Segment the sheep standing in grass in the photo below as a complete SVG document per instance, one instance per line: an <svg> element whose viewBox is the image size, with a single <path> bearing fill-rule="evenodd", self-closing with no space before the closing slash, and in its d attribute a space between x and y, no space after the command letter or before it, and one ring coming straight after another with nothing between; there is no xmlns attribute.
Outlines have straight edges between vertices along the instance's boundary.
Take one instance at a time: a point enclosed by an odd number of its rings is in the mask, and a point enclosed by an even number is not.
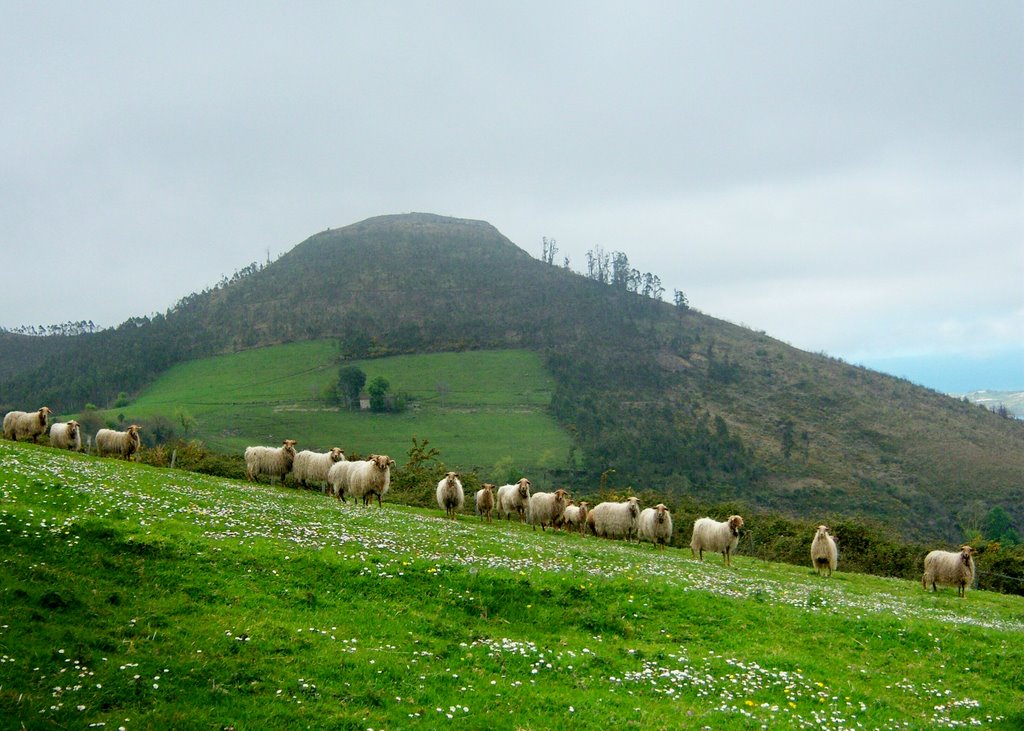
<svg viewBox="0 0 1024 731"><path fill-rule="evenodd" d="M529 514L529 521L533 526L534 531L539 524L544 532L548 525L554 527L556 521L560 519L566 504L567 493L563 488L551 493L541 492L535 493L530 497L528 510Z"/></svg>
<svg viewBox="0 0 1024 731"><path fill-rule="evenodd" d="M646 508L640 513L638 521L638 541L646 540L663 549L665 545L671 542L673 531L672 515L664 504L659 504L652 508Z"/></svg>
<svg viewBox="0 0 1024 731"><path fill-rule="evenodd" d="M133 424L125 431L119 431L108 429L101 429L97 432L95 442L98 456L115 455L128 461L141 449L141 439L139 434L140 426Z"/></svg>
<svg viewBox="0 0 1024 731"><path fill-rule="evenodd" d="M57 422L51 425L49 435L50 445L55 448L64 449L69 449L73 451L82 451L81 432L78 422L73 419L65 423Z"/></svg>
<svg viewBox="0 0 1024 731"><path fill-rule="evenodd" d="M630 497L622 502L602 502L589 511L586 518L587 524L593 534L600 537L633 539L637 534L638 518L640 511L637 497Z"/></svg>
<svg viewBox="0 0 1024 731"><path fill-rule="evenodd" d="M582 500L579 504L568 504L563 512L562 523L566 530L578 530L581 534L585 533L587 522L587 518L589 503Z"/></svg>
<svg viewBox="0 0 1024 731"><path fill-rule="evenodd" d="M487 523L492 521L492 512L495 504L494 485L490 483L483 483L481 488L475 495L475 508L476 514L480 516L482 521L486 518Z"/></svg>
<svg viewBox="0 0 1024 731"><path fill-rule="evenodd" d="M497 494L497 505L499 517L505 516L508 521L513 512L518 513L521 523L525 521L525 516L528 509L530 496L530 481L524 477L519 480L515 485L508 484L500 487Z"/></svg>
<svg viewBox="0 0 1024 731"><path fill-rule="evenodd" d="M691 551L696 557L697 553L702 561L704 551L722 552L726 566L731 566L730 556L735 551L739 541L740 530L745 522L740 515L732 515L727 521L719 522L707 517L696 520L694 524L691 542Z"/></svg>
<svg viewBox="0 0 1024 731"><path fill-rule="evenodd" d="M246 476L249 481L258 481L259 475L264 474L274 477L278 477L283 485L286 476L292 469L296 455L295 446L298 442L289 439L284 441L282 447L275 448L262 446L250 446L245 450Z"/></svg>
<svg viewBox="0 0 1024 731"><path fill-rule="evenodd" d="M292 467L293 479L305 488L310 483L320 483L322 492L326 492L327 476L330 469L335 463L345 460L345 456L341 448L335 447L325 453L319 453L308 450L299 451L295 456Z"/></svg>
<svg viewBox="0 0 1024 731"><path fill-rule="evenodd" d="M342 464L350 465L345 474L343 489L347 489L348 494L355 500L362 498L364 506L372 500L373 496L377 497L378 506L382 506L382 496L388 491L390 483L390 468L396 463L386 455L371 455L368 460L343 463L339 462L333 467L332 471Z"/></svg>
<svg viewBox="0 0 1024 731"><path fill-rule="evenodd" d="M330 467L327 477L327 483L332 493L335 497L343 502L347 502L346 497L348 489L348 479L350 470L352 466L359 463L358 461L349 461L343 460L335 463Z"/></svg>
<svg viewBox="0 0 1024 731"><path fill-rule="evenodd" d="M464 503L464 491L458 473L449 471L437 485L435 494L439 508L445 511L447 517L457 520L458 513L462 511Z"/></svg>
<svg viewBox="0 0 1024 731"><path fill-rule="evenodd" d="M830 534L827 526L819 525L812 542L810 551L812 563L819 576L827 569L829 578L836 569L838 553L835 540Z"/></svg>
<svg viewBox="0 0 1024 731"><path fill-rule="evenodd" d="M959 553L935 550L929 553L924 560L924 572L922 580L923 587L926 591L930 585L932 590L937 592L937 587L942 585L957 586L959 597L964 597L967 587L973 583L975 572L975 563L973 557L973 549L967 545L963 545Z"/></svg>
<svg viewBox="0 0 1024 731"><path fill-rule="evenodd" d="M4 438L16 441L23 439L31 438L32 442L36 443L39 436L46 432L48 416L53 412L46 405L34 412L11 411L6 414L3 421Z"/></svg>

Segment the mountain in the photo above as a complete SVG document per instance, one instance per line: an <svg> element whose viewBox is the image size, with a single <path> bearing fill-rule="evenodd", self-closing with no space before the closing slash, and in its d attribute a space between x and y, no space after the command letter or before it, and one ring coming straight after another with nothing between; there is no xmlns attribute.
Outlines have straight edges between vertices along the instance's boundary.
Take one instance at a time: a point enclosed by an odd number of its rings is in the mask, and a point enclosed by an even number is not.
<svg viewBox="0 0 1024 731"><path fill-rule="evenodd" d="M751 503L800 515L856 514L874 517L914 536L959 540L964 527L998 505L1024 526L1024 424L895 378L797 349L764 335L536 260L487 223L420 214L380 217L314 235L265 268L251 267L231 281L186 298L164 315L129 320L116 329L79 336L57 346L17 341L20 360L3 354L9 340L0 340L0 407L29 408L42 403L64 411L112 401L120 391L136 392L173 363L258 346L328 337L338 339L343 357L360 358L406 353L517 347L538 351L557 382L551 412L573 436L581 469L562 475L568 484L596 485L603 479L615 487Z"/></svg>
<svg viewBox="0 0 1024 731"><path fill-rule="evenodd" d="M1004 410L1008 414L1018 419L1024 419L1024 391L1010 391L978 390L966 393L962 397L973 403L982 405L994 411Z"/></svg>

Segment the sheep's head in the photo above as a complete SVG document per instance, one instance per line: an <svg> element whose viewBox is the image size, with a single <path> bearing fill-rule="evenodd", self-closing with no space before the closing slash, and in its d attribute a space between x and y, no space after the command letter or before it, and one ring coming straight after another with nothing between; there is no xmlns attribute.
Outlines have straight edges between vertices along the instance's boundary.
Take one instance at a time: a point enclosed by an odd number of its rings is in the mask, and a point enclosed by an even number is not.
<svg viewBox="0 0 1024 731"><path fill-rule="evenodd" d="M370 461L373 462L377 469L383 472L396 463L386 455L371 455Z"/></svg>
<svg viewBox="0 0 1024 731"><path fill-rule="evenodd" d="M518 493L521 498L525 498L529 497L529 492L531 485L530 481L525 477L518 480Z"/></svg>
<svg viewBox="0 0 1024 731"><path fill-rule="evenodd" d="M632 517L637 517L639 513L639 501L637 497L630 497L625 501L629 506L629 511Z"/></svg>
<svg viewBox="0 0 1024 731"><path fill-rule="evenodd" d="M67 433L70 438L74 438L78 432L79 428L78 422L74 420L67 421Z"/></svg>
<svg viewBox="0 0 1024 731"><path fill-rule="evenodd" d="M448 486L454 488L459 477L458 473L452 471L446 472L445 480Z"/></svg>
<svg viewBox="0 0 1024 731"><path fill-rule="evenodd" d="M139 432L142 427L136 424L132 424L127 428L127 433L133 436L133 437L137 437Z"/></svg>
<svg viewBox="0 0 1024 731"><path fill-rule="evenodd" d="M577 506L581 508L581 510L586 511L589 507L589 502L583 501L577 504L579 505Z"/></svg>
<svg viewBox="0 0 1024 731"><path fill-rule="evenodd" d="M48 417L52 412L48 407L44 406L38 410L39 419L40 423L45 425Z"/></svg>
<svg viewBox="0 0 1024 731"><path fill-rule="evenodd" d="M829 530L827 526L823 525L819 525L816 534L816 538L819 538L823 540L829 536Z"/></svg>
<svg viewBox="0 0 1024 731"><path fill-rule="evenodd" d="M658 523L664 523L668 512L667 506L663 504L659 504L655 506L656 516L655 516Z"/></svg>
<svg viewBox="0 0 1024 731"><path fill-rule="evenodd" d="M728 523L733 536L738 536L740 530L744 524L743 518L737 514L729 517Z"/></svg>
<svg viewBox="0 0 1024 731"><path fill-rule="evenodd" d="M345 460L345 456L342 449L337 447L333 447L329 452L332 462L337 462Z"/></svg>
<svg viewBox="0 0 1024 731"><path fill-rule="evenodd" d="M960 558L962 563L969 565L972 559L973 552L974 552L973 548L968 545L964 545L961 549Z"/></svg>
<svg viewBox="0 0 1024 731"><path fill-rule="evenodd" d="M557 489L554 494L556 503L560 503L564 505L566 502L566 498L568 494L566 490L562 489Z"/></svg>
<svg viewBox="0 0 1024 731"><path fill-rule="evenodd" d="M485 492L490 493L493 491L494 485L490 483L482 483L482 488Z"/></svg>

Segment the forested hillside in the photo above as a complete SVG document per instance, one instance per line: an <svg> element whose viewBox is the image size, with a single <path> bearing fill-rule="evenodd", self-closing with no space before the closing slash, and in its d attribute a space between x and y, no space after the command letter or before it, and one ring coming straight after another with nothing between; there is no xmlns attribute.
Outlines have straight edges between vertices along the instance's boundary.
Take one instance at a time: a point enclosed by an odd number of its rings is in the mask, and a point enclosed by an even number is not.
<svg viewBox="0 0 1024 731"><path fill-rule="evenodd" d="M121 391L135 393L173 363L258 346L320 338L337 338L342 357L356 359L406 353L521 347L539 352L556 383L550 409L577 444L577 464L564 475L568 484L597 484L603 476L610 486L744 501L800 514L841 512L876 517L914 535L959 539L964 516L1000 506L1024 524L1024 424L899 380L792 347L693 310L644 296L620 278L601 282L529 256L485 222L412 214L377 218L313 236L267 267L250 267L211 290L187 297L165 315L130 320L113 330L70 338L75 344L55 352L18 340L20 361L1 355L0 407L30 409L43 402L66 413L90 402L105 406Z"/></svg>

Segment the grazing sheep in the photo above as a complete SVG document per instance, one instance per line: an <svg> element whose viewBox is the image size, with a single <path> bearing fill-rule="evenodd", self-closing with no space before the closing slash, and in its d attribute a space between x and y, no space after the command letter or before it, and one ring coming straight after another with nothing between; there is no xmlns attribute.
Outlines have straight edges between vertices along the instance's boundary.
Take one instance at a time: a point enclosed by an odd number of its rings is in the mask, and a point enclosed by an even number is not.
<svg viewBox="0 0 1024 731"><path fill-rule="evenodd" d="M975 572L975 565L973 557L973 549L967 545L963 545L959 553L935 550L928 553L924 560L924 572L922 580L923 589L927 590L930 584L932 591L937 591L937 586L944 585L957 586L959 597L964 597L967 587L973 583Z"/></svg>
<svg viewBox="0 0 1024 731"><path fill-rule="evenodd" d="M640 512L637 497L630 497L622 502L604 502L600 503L588 512L586 520L591 532L596 536L612 538L624 538L628 541L633 539L637 532L638 517Z"/></svg>
<svg viewBox="0 0 1024 731"><path fill-rule="evenodd" d="M133 424L125 431L119 431L108 429L101 429L97 432L95 442L98 456L115 455L128 461L141 449L141 439L139 434L140 426Z"/></svg>
<svg viewBox="0 0 1024 731"><path fill-rule="evenodd" d="M504 516L508 521L513 512L518 513L521 523L525 521L525 515L528 508L530 496L530 481L524 477L519 480L515 485L508 484L500 487L497 494L497 507L500 517Z"/></svg>
<svg viewBox="0 0 1024 731"><path fill-rule="evenodd" d="M837 565L837 548L835 539L831 536L827 526L819 525L812 542L810 552L812 565L820 576L823 570L827 569L827 576L831 576Z"/></svg>
<svg viewBox="0 0 1024 731"><path fill-rule="evenodd" d="M566 530L579 530L580 534L585 533L587 522L587 518L589 503L585 501L575 504L568 504L563 512L562 523Z"/></svg>
<svg viewBox="0 0 1024 731"><path fill-rule="evenodd" d="M463 509L464 501L464 491L458 473L449 471L436 487L436 498L439 508L445 510L447 516L457 521L457 514Z"/></svg>
<svg viewBox="0 0 1024 731"><path fill-rule="evenodd" d="M268 474L271 478L279 477L282 485L286 476L292 469L296 454L295 449L296 441L288 439L283 441L283 446L277 448L261 446L251 446L246 449L244 454L246 465L246 476L249 481L258 481L259 474Z"/></svg>
<svg viewBox="0 0 1024 731"><path fill-rule="evenodd" d="M640 513L638 521L638 541L646 540L663 549L665 545L671 542L673 531L672 515L664 504L659 504L651 508L646 508Z"/></svg>
<svg viewBox="0 0 1024 731"><path fill-rule="evenodd" d="M11 411L6 414L3 421L4 438L16 441L20 439L31 438L32 442L36 443L39 436L46 432L48 416L53 412L46 405L34 412Z"/></svg>
<svg viewBox="0 0 1024 731"><path fill-rule="evenodd" d="M535 531L538 524L542 527L542 531L546 530L547 525L555 526L555 521L560 519L565 507L567 493L563 488L552 493L540 492L532 494L529 500L529 521Z"/></svg>
<svg viewBox="0 0 1024 731"><path fill-rule="evenodd" d="M306 488L308 482L320 484L322 492L326 492L327 476L330 469L335 463L345 460L345 456L341 448L335 447L325 453L319 453L308 450L299 451L295 456L292 467L292 477L299 484Z"/></svg>
<svg viewBox="0 0 1024 731"><path fill-rule="evenodd" d="M486 518L487 523L492 521L492 512L495 504L494 485L490 483L483 483L482 488L475 493L475 513L480 516L482 521Z"/></svg>
<svg viewBox="0 0 1024 731"><path fill-rule="evenodd" d="M78 422L73 419L65 423L57 422L51 425L49 435L50 445L55 448L64 449L69 449L73 451L82 451L81 432Z"/></svg>
<svg viewBox="0 0 1024 731"><path fill-rule="evenodd" d="M396 463L386 455L371 455L368 460L351 462L346 477L348 494L355 499L362 498L364 506L368 504L376 494L379 508L382 504L382 496L388 491L390 483L390 468ZM340 461L332 469L336 468Z"/></svg>
<svg viewBox="0 0 1024 731"><path fill-rule="evenodd" d="M703 561L703 551L721 552L724 557L726 566L731 566L730 556L735 551L739 541L740 530L744 524L743 518L738 515L732 515L727 521L719 522L707 517L699 519L694 523L691 545L691 552L696 556L699 552L700 560Z"/></svg>

